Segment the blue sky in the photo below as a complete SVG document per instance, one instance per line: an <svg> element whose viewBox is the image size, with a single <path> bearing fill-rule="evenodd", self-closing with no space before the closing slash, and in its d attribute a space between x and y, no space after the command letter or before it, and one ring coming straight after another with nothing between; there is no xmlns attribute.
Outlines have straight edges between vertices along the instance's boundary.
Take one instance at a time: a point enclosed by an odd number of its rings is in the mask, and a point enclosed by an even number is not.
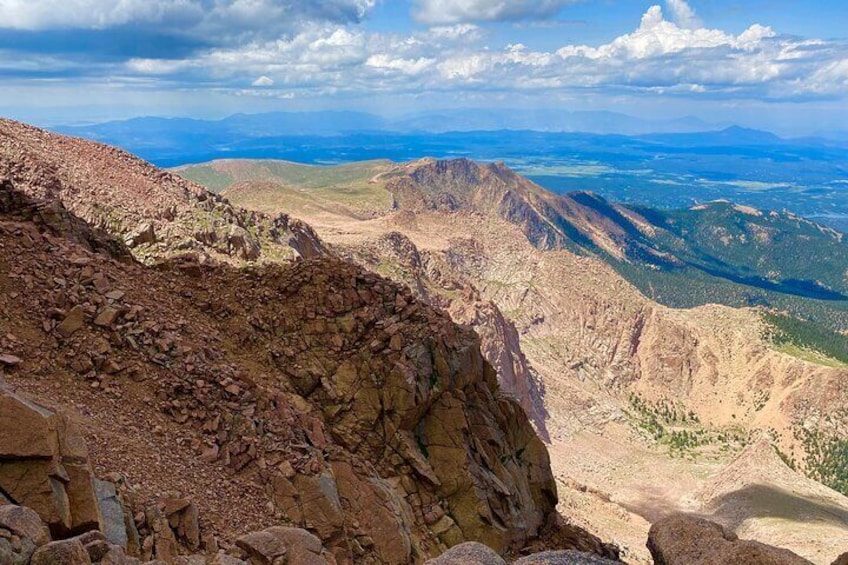
<svg viewBox="0 0 848 565"><path fill-rule="evenodd" d="M197 0L0 0L0 114L43 124L72 123L145 115L218 117L241 111L354 109L394 116L444 108L537 108L545 110L610 110L652 118L693 115L713 123L735 123L793 134L848 129L848 6L843 0L804 2L784 0L533 0Z"/></svg>

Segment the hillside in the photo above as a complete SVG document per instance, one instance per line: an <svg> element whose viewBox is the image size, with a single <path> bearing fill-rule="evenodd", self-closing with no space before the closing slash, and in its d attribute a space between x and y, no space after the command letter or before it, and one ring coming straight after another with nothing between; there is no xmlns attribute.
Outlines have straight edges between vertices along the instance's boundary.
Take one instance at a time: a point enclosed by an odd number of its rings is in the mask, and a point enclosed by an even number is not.
<svg viewBox="0 0 848 565"><path fill-rule="evenodd" d="M283 194L297 187L291 179L264 180L255 193L250 182L241 182L223 194L269 213L298 210L337 252L408 285L423 300L442 306L458 321L466 320L485 303L492 303L513 326L529 373L538 375L554 471L570 515L580 523L617 540L631 560L648 559L639 542L660 509L689 508L687 498L707 477L719 474L732 455L758 436L767 437L809 474L825 478L834 464L839 469L839 445L846 440L839 410L846 405L846 368L838 363L811 363L800 355L788 355L771 341L772 331L759 310L708 306L685 310L669 309L649 300L616 272L623 264L651 274L647 264L681 264L689 257L663 249L657 227L632 210L583 193L561 197L548 193L500 165L480 165L467 161L423 161L389 167L373 178L371 192L389 192L394 203L372 219L359 219L326 190L317 207L299 207L299 202L274 197L274 183ZM827 548L787 536L795 550L826 564ZM821 246L842 245L831 231L817 231ZM686 245L707 245L694 239ZM776 533L768 542L784 539Z"/></svg>

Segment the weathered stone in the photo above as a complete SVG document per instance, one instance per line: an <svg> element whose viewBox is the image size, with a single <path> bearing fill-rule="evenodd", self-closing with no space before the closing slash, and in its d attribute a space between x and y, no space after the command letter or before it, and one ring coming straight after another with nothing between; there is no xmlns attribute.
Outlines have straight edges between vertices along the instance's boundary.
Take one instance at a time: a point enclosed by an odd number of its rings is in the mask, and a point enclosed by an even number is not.
<svg viewBox="0 0 848 565"><path fill-rule="evenodd" d="M67 481L64 469L48 459L23 459L0 462L0 485L15 501L36 511L42 520L49 525L52 531L59 533L68 531L72 523L70 504L65 487Z"/></svg>
<svg viewBox="0 0 848 565"><path fill-rule="evenodd" d="M110 327L117 319L121 313L119 309L111 306L107 306L102 308L94 320L94 324L103 327Z"/></svg>
<svg viewBox="0 0 848 565"><path fill-rule="evenodd" d="M44 545L50 541L49 531L44 526L38 514L32 510L28 508L15 505L5 505L0 507L0 527L5 529L20 537L31 539L36 546Z"/></svg>
<svg viewBox="0 0 848 565"><path fill-rule="evenodd" d="M439 557L426 561L424 565L506 565L504 559L489 547L477 542L465 542L450 549Z"/></svg>
<svg viewBox="0 0 848 565"><path fill-rule="evenodd" d="M102 520L96 495L94 489L93 474L87 461L81 464L68 463L64 465L69 481L65 486L71 512L71 532L81 532L99 528Z"/></svg>
<svg viewBox="0 0 848 565"><path fill-rule="evenodd" d="M7 565L26 565L36 549L50 541L49 534L36 513L30 509L14 505L0 506L0 564Z"/></svg>
<svg viewBox="0 0 848 565"><path fill-rule="evenodd" d="M82 543L76 537L66 540L51 542L43 546L36 550L31 559L31 565L91 565L91 560Z"/></svg>
<svg viewBox="0 0 848 565"><path fill-rule="evenodd" d="M106 554L111 550L111 546L104 540L94 540L84 545L85 548L92 562L100 562Z"/></svg>
<svg viewBox="0 0 848 565"><path fill-rule="evenodd" d="M810 562L788 550L769 546L755 541L739 540L737 536L715 523L691 515L681 514L674 514L654 523L650 530L647 545L657 565L708 565L730 563L743 563L747 565L810 565Z"/></svg>
<svg viewBox="0 0 848 565"><path fill-rule="evenodd" d="M129 541L125 519L125 514L124 509L118 497L117 489L113 483L101 480L95 478L94 482L95 492L100 509L102 521L101 524L101 529L106 538L110 543L126 549Z"/></svg>
<svg viewBox="0 0 848 565"><path fill-rule="evenodd" d="M140 565L139 559L127 555L122 547L114 545L110 545L109 551L105 554L100 562L100 565Z"/></svg>
<svg viewBox="0 0 848 565"><path fill-rule="evenodd" d="M0 430L4 430L0 437L0 460L5 461L30 458L53 458L60 454L57 431L58 426L57 417L49 410L0 387Z"/></svg>
<svg viewBox="0 0 848 565"><path fill-rule="evenodd" d="M209 560L209 565L248 565L245 561L242 560L227 554L222 551L220 551Z"/></svg>
<svg viewBox="0 0 848 565"><path fill-rule="evenodd" d="M130 247L136 247L140 245L154 243L156 240L156 235L154 225L148 222L142 222L124 238L125 243Z"/></svg>
<svg viewBox="0 0 848 565"><path fill-rule="evenodd" d="M62 322L56 327L56 331L65 338L69 337L83 326L85 321L85 312L81 305L76 305L66 315Z"/></svg>
<svg viewBox="0 0 848 565"><path fill-rule="evenodd" d="M257 565L270 565L279 557L283 556L287 553L288 547L285 541L280 537L266 530L266 531L253 532L240 537L236 541L236 545L243 550L249 555L251 562Z"/></svg>
<svg viewBox="0 0 848 565"><path fill-rule="evenodd" d="M19 357L9 354L2 354L0 357L0 365L4 365L8 367L14 367L20 364L22 361Z"/></svg>

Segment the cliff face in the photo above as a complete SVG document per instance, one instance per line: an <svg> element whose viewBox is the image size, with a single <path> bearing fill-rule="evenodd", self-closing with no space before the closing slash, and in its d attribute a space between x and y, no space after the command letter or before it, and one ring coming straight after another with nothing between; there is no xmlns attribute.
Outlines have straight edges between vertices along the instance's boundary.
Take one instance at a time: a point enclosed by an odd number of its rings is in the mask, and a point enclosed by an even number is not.
<svg viewBox="0 0 848 565"><path fill-rule="evenodd" d="M287 522L314 532L340 563L415 563L465 540L478 540L500 551L515 551L537 537L544 525L556 532L556 488L546 450L518 404L500 393L494 369L481 355L479 338L395 283L330 256L237 270L208 259L239 260L197 239L201 253L173 255L172 238L157 235L153 242L126 242L125 219L148 221L153 210L134 191L163 191L176 203L177 213L150 220L169 234L183 234L185 218L207 217L206 201L230 210L233 218L249 218L251 230L268 218L239 210L163 173L159 184L154 170L107 149L4 122L0 205L0 352L19 361L0 371L8 386L76 415L89 441L91 463L98 474L119 473L132 488L138 508L145 508L165 493L178 493L197 502L201 531L227 543L244 531ZM580 548L604 552L597 537L572 529ZM261 253L285 244L280 233L260 244ZM123 221L112 225L96 214L102 204ZM69 161L68 147L90 153L92 161ZM129 249L138 257L160 259L156 267L145 267L130 258ZM99 227L82 220L74 211L100 219ZM17 146L13 133L22 129L23 140ZM310 234L314 251L324 246Z"/></svg>
<svg viewBox="0 0 848 565"><path fill-rule="evenodd" d="M471 326L480 337L483 356L496 370L500 389L519 403L543 440L549 441L544 403L544 388L522 351L516 328L503 314L495 303L482 299L467 274L480 267L478 252L482 250L472 241L458 241L457 246L463 251L446 256L419 250L410 238L397 231L391 231L364 245L338 246L338 251L351 260L408 285L417 297L446 311L455 322Z"/></svg>

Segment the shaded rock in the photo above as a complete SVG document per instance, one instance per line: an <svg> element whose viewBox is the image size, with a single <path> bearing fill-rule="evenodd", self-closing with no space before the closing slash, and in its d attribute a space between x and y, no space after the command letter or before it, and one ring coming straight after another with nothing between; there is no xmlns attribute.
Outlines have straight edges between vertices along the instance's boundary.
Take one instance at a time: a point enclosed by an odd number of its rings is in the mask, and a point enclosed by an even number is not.
<svg viewBox="0 0 848 565"><path fill-rule="evenodd" d="M31 509L14 505L0 506L0 564L23 565L29 562L30 558L37 548L44 545L50 541L49 533L42 523L38 515Z"/></svg>
<svg viewBox="0 0 848 565"><path fill-rule="evenodd" d="M247 565L247 562L227 554L221 551L211 558L208 565Z"/></svg>
<svg viewBox="0 0 848 565"><path fill-rule="evenodd" d="M275 559L286 555L288 547L285 541L281 538L267 531L261 531L247 534L241 537L236 540L236 545L247 553L252 563L259 565L271 565Z"/></svg>
<svg viewBox="0 0 848 565"><path fill-rule="evenodd" d="M28 507L35 511L57 537L98 528L100 523L100 513L93 487L93 477L84 441L80 433L68 419L0 387L0 427L4 432L0 437L0 488L17 503Z"/></svg>
<svg viewBox="0 0 848 565"><path fill-rule="evenodd" d="M227 236L227 250L229 255L235 255L244 260L256 260L260 255L261 251L259 245L244 228L236 225L232 225Z"/></svg>
<svg viewBox="0 0 848 565"><path fill-rule="evenodd" d="M31 559L31 565L91 565L91 560L85 548L79 539L73 538L71 539L52 542L45 545L36 550Z"/></svg>
<svg viewBox="0 0 848 565"><path fill-rule="evenodd" d="M114 545L110 545L109 551L105 554L100 562L100 565L140 565L140 560L134 557L128 556L121 547Z"/></svg>
<svg viewBox="0 0 848 565"><path fill-rule="evenodd" d="M251 564L268 565L285 556L285 562L291 565L324 565L328 562L322 557L323 547L320 538L300 528L282 527L272 527L265 530L248 534L240 537L236 542L237 546L249 554Z"/></svg>
<svg viewBox="0 0 848 565"><path fill-rule="evenodd" d="M653 524L650 530L647 545L657 565L714 565L736 563L751 565L810 565L809 561L788 550L769 546L755 541L739 540L737 536L715 523L691 515L681 514L673 514Z"/></svg>
<svg viewBox="0 0 848 565"><path fill-rule="evenodd" d="M506 565L504 559L489 547L477 542L465 542L450 549L437 558L431 559L425 562L425 565Z"/></svg>
<svg viewBox="0 0 848 565"><path fill-rule="evenodd" d="M44 526L38 514L29 508L13 505L0 506L0 528L3 528L22 538L27 538L33 541L36 546L41 546L51 541L49 532Z"/></svg>
<svg viewBox="0 0 848 565"><path fill-rule="evenodd" d="M846 552L837 557L832 564L833 565L848 565L848 552Z"/></svg>
<svg viewBox="0 0 848 565"><path fill-rule="evenodd" d="M123 506L118 497L117 489L113 483L106 481L95 479L94 484L95 491L100 508L102 519L101 530L108 542L126 549L128 545L129 539L125 519L125 514Z"/></svg>

